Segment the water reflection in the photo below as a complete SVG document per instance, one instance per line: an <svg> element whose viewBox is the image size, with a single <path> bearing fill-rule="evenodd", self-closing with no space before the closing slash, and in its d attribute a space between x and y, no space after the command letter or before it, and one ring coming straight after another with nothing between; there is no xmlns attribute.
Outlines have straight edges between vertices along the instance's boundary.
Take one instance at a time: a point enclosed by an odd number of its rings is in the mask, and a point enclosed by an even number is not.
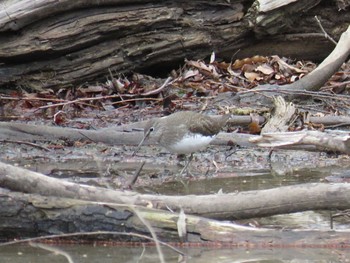
<svg viewBox="0 0 350 263"><path fill-rule="evenodd" d="M210 263L247 262L326 262L343 262L350 257L350 251L337 249L253 249L249 250L241 248L228 248L224 249L210 248L182 248L181 250L185 252L186 256L182 258L175 252L167 248L163 248L165 262L170 263L186 262L197 263ZM160 262L158 254L155 247L110 247L87 245L62 245L58 246L54 246L64 251L69 254L75 263L96 262L110 263L121 262L130 263L138 262L149 263ZM55 263L68 262L66 258L60 255L37 248L30 247L29 245L17 245L13 246L0 247L1 262L22 263L46 262Z"/></svg>

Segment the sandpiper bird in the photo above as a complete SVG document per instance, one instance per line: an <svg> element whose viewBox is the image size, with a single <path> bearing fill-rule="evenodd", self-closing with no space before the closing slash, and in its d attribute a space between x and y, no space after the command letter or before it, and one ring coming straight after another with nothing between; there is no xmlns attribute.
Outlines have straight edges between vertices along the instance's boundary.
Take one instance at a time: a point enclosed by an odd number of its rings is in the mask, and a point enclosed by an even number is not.
<svg viewBox="0 0 350 263"><path fill-rule="evenodd" d="M212 117L198 113L189 111L181 111L161 118L149 120L144 129L144 137L137 149L139 149L147 137L154 138L155 141L171 152L179 154L191 154L187 163L181 171L180 175L186 170L193 157L193 152L194 152L204 149L215 137L226 123L230 116L228 115L224 115L220 117Z"/></svg>

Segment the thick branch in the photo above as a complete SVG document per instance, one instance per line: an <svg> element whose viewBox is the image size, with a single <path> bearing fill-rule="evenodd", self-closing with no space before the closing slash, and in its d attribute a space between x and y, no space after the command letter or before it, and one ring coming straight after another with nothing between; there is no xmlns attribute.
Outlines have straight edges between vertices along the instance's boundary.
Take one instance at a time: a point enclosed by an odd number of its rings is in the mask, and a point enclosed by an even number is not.
<svg viewBox="0 0 350 263"><path fill-rule="evenodd" d="M289 92L287 93L291 94L290 98L298 97L297 92L294 96L292 91L297 91L308 90L312 91L317 90L324 85L324 84L339 68L346 60L350 53L350 25L342 35L337 45L331 54L312 72L306 76L291 84L283 85L284 86L264 84L266 85L260 85L248 92L237 93L236 98L241 100L256 101L262 101L274 95L284 95L278 93L279 90Z"/></svg>
<svg viewBox="0 0 350 263"><path fill-rule="evenodd" d="M288 132L266 133L261 136L249 139L250 141L255 143L259 146L264 147L275 147L299 145L314 145L321 149L325 150L329 150L343 153L350 154L350 137L347 133L341 132L335 132L305 131L301 131L297 132Z"/></svg>
<svg viewBox="0 0 350 263"><path fill-rule="evenodd" d="M289 90L305 90L316 91L320 89L324 84L340 67L346 60L350 54L350 25L345 32L341 36L338 43L335 48L329 56L313 71L309 74L303 78L294 83L283 86L284 89Z"/></svg>
<svg viewBox="0 0 350 263"><path fill-rule="evenodd" d="M138 145L143 136L142 130L146 122L138 122L116 127L96 130L86 130L70 128L56 127L44 125L34 125L22 123L4 122L0 122L0 140L13 140L38 141L48 141L64 139L69 141L84 140L90 140L94 142L100 142L111 145ZM232 144L251 147L255 145L248 140L257 136L235 133L220 133L212 144L217 145L225 145ZM310 122L327 125L348 125L350 122L350 118L346 116L327 116L323 117L310 117ZM251 123L251 116L233 116L228 122L228 126L243 125L247 125ZM154 143L150 140L144 143L147 144L151 144ZM266 120L261 116L261 124Z"/></svg>

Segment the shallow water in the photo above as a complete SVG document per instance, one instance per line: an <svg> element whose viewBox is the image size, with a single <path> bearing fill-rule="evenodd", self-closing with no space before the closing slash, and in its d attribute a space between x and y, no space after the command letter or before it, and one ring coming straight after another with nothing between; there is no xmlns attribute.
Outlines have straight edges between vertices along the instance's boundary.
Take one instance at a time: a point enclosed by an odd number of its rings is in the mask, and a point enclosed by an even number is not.
<svg viewBox="0 0 350 263"><path fill-rule="evenodd" d="M350 256L350 250L332 249L259 249L228 248L216 249L210 248L179 248L186 256L182 256L168 248L162 247L162 252L166 263L190 262L193 263L210 263L247 262L265 263L270 262L288 262L292 263L299 262L345 262ZM61 253L66 253L74 263L101 262L107 263L110 262L138 262L149 263L160 262L159 255L155 247L110 247L87 245L63 245L57 246L51 245L49 246L61 251ZM68 262L67 258L62 255L38 248L34 248L24 244L2 247L0 247L1 262L22 263L46 262L55 263Z"/></svg>
<svg viewBox="0 0 350 263"><path fill-rule="evenodd" d="M227 152L210 152L200 153L191 166L193 174L186 177L176 177L176 172L181 169L175 156L157 151L153 154L144 152L134 158L130 158L133 148L115 148L104 151L105 146L93 147L88 146L75 152L68 149L56 152L48 157L40 152L33 158L33 152L20 151L20 156L11 148L9 152L3 151L1 159L9 163L15 163L20 166L52 176L66 180L113 188L119 188L131 177L142 161L147 161L145 166L133 189L139 192L174 195L195 194L210 194L220 192L226 193L240 191L266 189L280 186L313 182L326 182L326 176L346 173L349 169L347 164L348 160L333 158L317 153L285 153L277 152L269 159L269 151L236 150L231 154ZM185 260L181 261L179 254L167 248L162 248L166 262L277 262L345 262L350 256L350 250L332 249L271 249L213 248L178 248L186 253ZM110 247L86 245L63 245L55 246L71 256L74 262L159 262L159 255L155 247ZM264 227L290 229L330 229L330 211L308 211L306 212L240 221L236 223ZM68 262L64 256L24 244L0 247L0 262ZM335 229L350 229L350 220L346 217L338 217L334 223Z"/></svg>

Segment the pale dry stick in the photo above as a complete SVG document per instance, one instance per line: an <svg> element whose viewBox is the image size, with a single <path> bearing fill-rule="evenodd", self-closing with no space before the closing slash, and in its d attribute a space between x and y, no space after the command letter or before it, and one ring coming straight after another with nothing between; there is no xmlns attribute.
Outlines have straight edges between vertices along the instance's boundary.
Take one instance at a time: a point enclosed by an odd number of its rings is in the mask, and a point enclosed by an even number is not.
<svg viewBox="0 0 350 263"><path fill-rule="evenodd" d="M202 106L201 105L200 112L206 111L205 110L208 106L208 99L206 99Z"/></svg>
<svg viewBox="0 0 350 263"><path fill-rule="evenodd" d="M63 103L64 102L68 102L68 101L61 99L45 98L34 98L18 97L1 96L0 95L0 99L3 100L7 100L18 101L22 100L27 101L42 101L55 102L59 102Z"/></svg>
<svg viewBox="0 0 350 263"><path fill-rule="evenodd" d="M80 104L85 102L86 101L91 101L108 99L115 98L119 98L119 95L110 95L106 96L90 98L80 98L72 101L68 101L60 103L52 104L44 106L39 107L36 111L39 110L55 107L60 106L64 106L72 104ZM136 98L132 99L129 99L117 102L111 103L112 105L116 104L120 104L128 102L139 101L149 100L156 101L160 101L163 99L151 98Z"/></svg>
<svg viewBox="0 0 350 263"><path fill-rule="evenodd" d="M162 85L157 89L144 93L140 94L143 96L145 96L157 94L162 91L165 87L171 83L170 81L173 79L170 77L168 77ZM171 81L173 82L176 80Z"/></svg>
<svg viewBox="0 0 350 263"><path fill-rule="evenodd" d="M115 102L111 103L111 105L117 104L128 103L126 102L142 101L161 101L164 99L160 98L135 98L133 99L126 99L126 100L124 99L123 101Z"/></svg>
<svg viewBox="0 0 350 263"><path fill-rule="evenodd" d="M341 82L330 85L325 88L334 88L345 85L350 84L350 81L343 81L345 82Z"/></svg>
<svg viewBox="0 0 350 263"><path fill-rule="evenodd" d="M53 117L53 122L56 123L57 123L57 119L59 115L59 114L63 114L66 115L66 113L64 111L60 110L54 114Z"/></svg>
<svg viewBox="0 0 350 263"><path fill-rule="evenodd" d="M41 149L42 150L49 151L51 150L43 146L37 144L24 141L20 141L6 140L0 140L0 143L9 143L18 144L22 144L30 146Z"/></svg>
<svg viewBox="0 0 350 263"><path fill-rule="evenodd" d="M177 229L179 237L181 242L183 242L187 241L187 228L186 219L186 215L182 207L181 206L177 222Z"/></svg>
<svg viewBox="0 0 350 263"><path fill-rule="evenodd" d="M269 92L286 94L293 95L293 94L309 96L316 96L320 98L324 98L336 100L350 100L350 96L348 95L336 94L332 94L324 92L311 91L303 90L291 90L283 89L283 87L280 89L276 89L262 88L257 91L251 90L244 91L241 93L260 92Z"/></svg>
<svg viewBox="0 0 350 263"><path fill-rule="evenodd" d="M140 220L146 227L149 230L152 237L155 243L156 248L158 253L159 258L161 263L165 263L164 255L161 248L160 244L161 244L157 237L155 232L151 225L141 216L137 210L138 209L134 209L134 207L130 206L132 207L130 207Z"/></svg>
<svg viewBox="0 0 350 263"><path fill-rule="evenodd" d="M110 76L112 80L111 82L114 86L113 80L114 78L110 68L108 68L110 75ZM124 99L119 92L118 90L119 99L120 98L122 102Z"/></svg>
<svg viewBox="0 0 350 263"><path fill-rule="evenodd" d="M39 107L37 110L45 109L60 106L64 106L77 103L81 103L87 101L100 100L104 99L117 98L120 96L118 95L110 95L106 96L90 98L80 98L75 100L62 102L60 103L52 104L44 106Z"/></svg>
<svg viewBox="0 0 350 263"><path fill-rule="evenodd" d="M334 218L339 217L345 217L343 216L349 217L350 215L350 210L348 209L343 211L342 211L335 214L332 214L332 211L330 214L330 229L334 229Z"/></svg>
<svg viewBox="0 0 350 263"><path fill-rule="evenodd" d="M87 139L92 142L97 143L97 141L91 138L82 132L80 131L78 131L78 133Z"/></svg>
<svg viewBox="0 0 350 263"><path fill-rule="evenodd" d="M324 36L325 38L330 40L333 44L337 45L337 42L326 32L317 16L314 17L323 33L324 33Z"/></svg>
<svg viewBox="0 0 350 263"><path fill-rule="evenodd" d="M273 89L265 89L267 90L260 88L257 90L252 89L239 92L240 94L253 93L259 94L264 97L266 98L273 99L273 96L270 96L264 93L266 91L270 91ZM277 88L275 92L279 92L279 91Z"/></svg>
<svg viewBox="0 0 350 263"><path fill-rule="evenodd" d="M228 87L229 88L233 88L238 90L236 91L246 91L250 90L250 89L242 87L241 87L234 85L226 83L223 85Z"/></svg>
<svg viewBox="0 0 350 263"><path fill-rule="evenodd" d="M142 260L142 259L146 250L146 248L144 244L142 244L143 248L142 252L138 260L136 261L139 262Z"/></svg>
<svg viewBox="0 0 350 263"><path fill-rule="evenodd" d="M105 235L117 235L130 236L137 237L145 239L152 241L154 241L154 239L145 235L130 232L130 233L114 231L96 231L92 232L84 232L74 233L62 234L43 236L18 240L11 241L2 243L0 243L0 247L23 243L25 243L49 239L62 238L70 237L83 236ZM166 243L158 240L159 244L160 244L169 248L181 255L185 255L186 254L173 246Z"/></svg>
<svg viewBox="0 0 350 263"><path fill-rule="evenodd" d="M29 245L36 248L40 248L44 250L46 250L65 257L68 261L70 263L74 263L74 262L71 256L66 252L60 249L50 246L43 244L31 242L29 242Z"/></svg>

